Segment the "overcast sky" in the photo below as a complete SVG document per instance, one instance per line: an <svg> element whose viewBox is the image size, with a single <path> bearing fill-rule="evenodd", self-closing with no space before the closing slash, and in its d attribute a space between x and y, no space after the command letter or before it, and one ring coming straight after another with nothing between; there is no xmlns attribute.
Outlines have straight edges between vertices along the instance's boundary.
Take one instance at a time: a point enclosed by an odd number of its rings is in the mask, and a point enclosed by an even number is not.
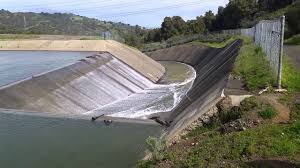
<svg viewBox="0 0 300 168"><path fill-rule="evenodd" d="M89 17L98 18L96 19L111 21L128 23L136 26L136 24L147 27L159 27L165 16L181 16L186 20L193 19L197 16L202 15L209 10L216 12L219 6L225 6L229 0L0 0L0 8L6 9L14 12L19 11L46 12L69 12Z"/></svg>

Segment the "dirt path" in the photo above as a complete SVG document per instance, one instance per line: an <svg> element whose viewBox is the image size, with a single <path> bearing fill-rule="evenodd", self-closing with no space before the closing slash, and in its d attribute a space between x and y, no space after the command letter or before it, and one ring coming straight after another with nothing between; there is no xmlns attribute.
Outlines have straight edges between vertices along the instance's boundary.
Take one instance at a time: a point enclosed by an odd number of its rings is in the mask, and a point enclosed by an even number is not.
<svg viewBox="0 0 300 168"><path fill-rule="evenodd" d="M285 123L289 121L290 119L290 112L289 108L282 104L278 101L279 97L276 95L270 94L272 95L266 95L262 96L262 98L269 102L276 110L278 113L278 114L273 120L274 123Z"/></svg>
<svg viewBox="0 0 300 168"><path fill-rule="evenodd" d="M285 54L287 54L297 69L300 70L300 45L286 45L285 44L284 49Z"/></svg>

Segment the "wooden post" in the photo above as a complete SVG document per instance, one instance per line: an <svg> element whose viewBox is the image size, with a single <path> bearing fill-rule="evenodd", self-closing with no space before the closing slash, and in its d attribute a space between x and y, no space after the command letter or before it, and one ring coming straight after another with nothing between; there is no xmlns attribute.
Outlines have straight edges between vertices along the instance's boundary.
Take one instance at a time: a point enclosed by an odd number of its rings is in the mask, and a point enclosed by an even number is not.
<svg viewBox="0 0 300 168"><path fill-rule="evenodd" d="M282 89L281 83L282 77L282 66L283 54L283 50L284 34L284 30L285 20L285 16L282 16L280 19L281 25L280 40L280 45L279 60L278 67L279 65L278 70L277 85L277 86L279 90Z"/></svg>
<svg viewBox="0 0 300 168"><path fill-rule="evenodd" d="M285 20L285 16L282 16L280 20L281 20L281 25L280 40L280 48L279 59L279 63L277 82L278 89L282 89L282 83L281 85L282 77L282 68L283 54L283 50L284 36Z"/></svg>

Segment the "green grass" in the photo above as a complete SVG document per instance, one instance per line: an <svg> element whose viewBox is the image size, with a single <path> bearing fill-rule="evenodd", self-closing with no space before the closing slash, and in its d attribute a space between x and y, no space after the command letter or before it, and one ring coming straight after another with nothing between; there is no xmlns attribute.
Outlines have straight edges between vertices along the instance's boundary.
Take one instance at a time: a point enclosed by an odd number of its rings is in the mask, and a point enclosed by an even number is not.
<svg viewBox="0 0 300 168"><path fill-rule="evenodd" d="M284 157L296 162L300 163L300 158L296 156L300 155L300 123L298 122L288 125L262 125L256 128L247 130L243 132L237 132L227 135L223 135L217 132L209 133L205 138L201 136L199 143L196 147L192 148L187 153L179 150L166 152L164 153L165 157L163 160L169 162L171 167L217 167L225 162L227 167L236 167L245 166L248 161L252 160L252 158L269 158ZM147 163L147 167L155 166L158 162L149 161ZM198 134L199 137L202 134ZM180 160L177 156L180 156Z"/></svg>
<svg viewBox="0 0 300 168"><path fill-rule="evenodd" d="M240 162L246 161L247 156L249 158L257 156L264 157L278 157L282 156L289 157L293 158L299 152L300 148L300 143L299 139L300 137L298 133L299 129L299 122L298 125L285 126L273 125L265 125L254 129L228 135L223 136L219 134L212 135L212 137L205 140L198 145L196 149L192 151L187 155L185 160L181 164L185 167L203 167L206 165L217 166L219 160L231 160L235 161Z"/></svg>
<svg viewBox="0 0 300 168"><path fill-rule="evenodd" d="M266 120L267 119L272 119L277 116L278 113L277 112L273 107L269 105L270 106L265 107L265 109L259 112L259 114L262 118Z"/></svg>
<svg viewBox="0 0 300 168"><path fill-rule="evenodd" d="M243 78L247 88L250 90L248 91L253 91L261 89L271 85L271 86L274 85L275 79L275 77L269 65L269 63L266 58L267 58L265 54L262 49L258 45L251 43L244 43L243 47L240 49L239 54L237 58L233 72L234 76L240 76Z"/></svg>
<svg viewBox="0 0 300 168"><path fill-rule="evenodd" d="M194 137L203 133L209 132L215 130L215 129L220 127L221 126L221 122L220 121L216 119L217 120L213 120L209 123L205 124L201 127L197 127L197 128L191 131L186 135L185 134L184 138Z"/></svg>
<svg viewBox="0 0 300 168"><path fill-rule="evenodd" d="M0 34L0 40L10 40L25 39L34 39L39 37L38 35L22 34Z"/></svg>
<svg viewBox="0 0 300 168"><path fill-rule="evenodd" d="M262 103L255 97L249 97L251 98L247 98L240 103L240 109L243 111L250 111L252 110L260 107Z"/></svg>
<svg viewBox="0 0 300 168"><path fill-rule="evenodd" d="M229 44L233 42L238 39L242 39L243 40L245 44L249 44L251 41L251 39L246 37L236 35L234 36L233 36L226 40L221 42L210 42L196 41L192 42L192 44L203 45L208 47L217 48L223 48L227 46Z"/></svg>
<svg viewBox="0 0 300 168"><path fill-rule="evenodd" d="M234 76L241 76L244 80L247 87L249 91L255 91L264 88L268 86L273 86L275 82L275 77L272 71L266 56L261 47L253 43L251 39L247 37L241 36L233 36L227 40L220 43L210 43L198 41L192 43L195 44L202 45L215 48L222 48L226 46L234 41L238 39L243 39L243 45L240 50L235 65L233 72Z"/></svg>
<svg viewBox="0 0 300 168"><path fill-rule="evenodd" d="M300 91L300 72L296 70L296 69L287 56L284 56L283 63L282 79L282 83L283 87L287 88L290 93L291 91L291 93Z"/></svg>
<svg viewBox="0 0 300 168"><path fill-rule="evenodd" d="M291 105L291 114L290 115L291 119L298 121L300 121L300 102L298 102Z"/></svg>
<svg viewBox="0 0 300 168"><path fill-rule="evenodd" d="M290 45L300 45L300 34L296 35L295 35L290 38L285 40L284 43Z"/></svg>

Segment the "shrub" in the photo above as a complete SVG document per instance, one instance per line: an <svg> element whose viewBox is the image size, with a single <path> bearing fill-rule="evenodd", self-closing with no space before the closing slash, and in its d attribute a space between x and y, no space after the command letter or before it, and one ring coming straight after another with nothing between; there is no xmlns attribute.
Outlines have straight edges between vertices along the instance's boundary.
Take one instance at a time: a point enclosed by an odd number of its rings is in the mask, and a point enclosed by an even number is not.
<svg viewBox="0 0 300 168"><path fill-rule="evenodd" d="M242 117L242 110L238 107L232 107L230 110L226 111L224 111L220 112L220 117L219 115L220 120L222 123L226 123L240 118Z"/></svg>
<svg viewBox="0 0 300 168"><path fill-rule="evenodd" d="M240 107L242 111L249 111L259 107L259 103L260 104L256 98L254 97L249 97L251 98L246 98L245 100L240 103Z"/></svg>
<svg viewBox="0 0 300 168"><path fill-rule="evenodd" d="M259 112L259 115L264 119L270 119L274 118L277 114L277 112L272 106L268 105L263 111Z"/></svg>
<svg viewBox="0 0 300 168"><path fill-rule="evenodd" d="M152 154L152 158L154 161L158 161L162 159L163 159L163 155L162 153L165 149L166 148L166 144L165 141L157 138L149 137L146 141L147 146L149 150Z"/></svg>

